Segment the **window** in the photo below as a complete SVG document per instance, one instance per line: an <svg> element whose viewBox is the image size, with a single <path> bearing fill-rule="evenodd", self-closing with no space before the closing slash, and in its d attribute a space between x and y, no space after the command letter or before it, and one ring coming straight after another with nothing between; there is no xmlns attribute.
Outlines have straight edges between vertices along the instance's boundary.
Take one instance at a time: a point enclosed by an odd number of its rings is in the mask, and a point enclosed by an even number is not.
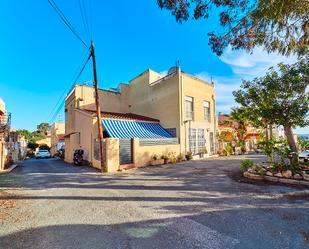
<svg viewBox="0 0 309 249"><path fill-rule="evenodd" d="M198 129L190 128L189 131L189 147L190 151L194 154L198 154L200 152L204 149L205 145L204 129Z"/></svg>
<svg viewBox="0 0 309 249"><path fill-rule="evenodd" d="M209 122L211 121L210 106L210 102L206 101L203 101L204 118L204 120L205 120Z"/></svg>
<svg viewBox="0 0 309 249"><path fill-rule="evenodd" d="M185 97L186 113L186 120L194 120L194 111L193 107L194 109L193 103L194 105L193 101L194 102L192 97L187 96Z"/></svg>

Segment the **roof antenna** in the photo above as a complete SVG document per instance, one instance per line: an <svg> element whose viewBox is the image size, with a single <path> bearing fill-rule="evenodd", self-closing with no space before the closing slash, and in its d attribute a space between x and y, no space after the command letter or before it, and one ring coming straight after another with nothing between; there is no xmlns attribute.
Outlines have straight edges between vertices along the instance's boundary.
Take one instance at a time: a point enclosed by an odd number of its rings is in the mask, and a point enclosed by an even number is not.
<svg viewBox="0 0 309 249"><path fill-rule="evenodd" d="M211 84L214 84L212 75L211 78Z"/></svg>
<svg viewBox="0 0 309 249"><path fill-rule="evenodd" d="M177 68L180 67L180 62L179 58L176 62L176 66Z"/></svg>

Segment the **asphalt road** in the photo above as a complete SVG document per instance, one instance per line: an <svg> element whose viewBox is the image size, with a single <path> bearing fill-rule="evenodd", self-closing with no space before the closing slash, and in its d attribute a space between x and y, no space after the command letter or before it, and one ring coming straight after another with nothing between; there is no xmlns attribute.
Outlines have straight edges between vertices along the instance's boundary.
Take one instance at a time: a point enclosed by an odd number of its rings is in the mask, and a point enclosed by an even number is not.
<svg viewBox="0 0 309 249"><path fill-rule="evenodd" d="M121 173L103 175L94 169L86 167L75 167L56 159L28 160L10 174L0 175L0 249L29 248L42 248L46 249L65 248L144 248L225 248L261 248L265 249L302 248L309 248L309 197L304 188L253 182L239 177L239 162L243 157L225 158L186 162L180 164L155 167L148 167ZM255 160L264 160L258 156L249 156Z"/></svg>

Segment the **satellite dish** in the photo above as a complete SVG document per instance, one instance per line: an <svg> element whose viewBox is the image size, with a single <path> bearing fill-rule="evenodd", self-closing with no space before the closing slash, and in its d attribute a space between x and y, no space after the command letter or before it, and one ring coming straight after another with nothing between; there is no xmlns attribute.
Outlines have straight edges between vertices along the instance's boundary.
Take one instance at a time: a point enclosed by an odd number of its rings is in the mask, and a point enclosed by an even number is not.
<svg viewBox="0 0 309 249"><path fill-rule="evenodd" d="M175 67L171 67L168 71L168 75L172 74L177 72L178 68L179 67L173 66Z"/></svg>

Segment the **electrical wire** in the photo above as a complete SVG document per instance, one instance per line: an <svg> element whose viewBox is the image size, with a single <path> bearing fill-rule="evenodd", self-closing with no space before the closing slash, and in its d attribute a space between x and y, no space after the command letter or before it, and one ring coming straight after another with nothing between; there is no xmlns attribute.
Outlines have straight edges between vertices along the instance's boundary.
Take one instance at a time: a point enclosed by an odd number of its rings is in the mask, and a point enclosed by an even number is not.
<svg viewBox="0 0 309 249"><path fill-rule="evenodd" d="M53 0L48 0L49 4L52 6L55 11L59 16L61 19L65 24L71 31L81 42L83 44L88 48L87 44L86 44L69 21L64 14Z"/></svg>
<svg viewBox="0 0 309 249"><path fill-rule="evenodd" d="M85 3L84 0L79 0L79 6L82 19L86 34L87 34L89 41L91 37L90 38L90 33L87 14Z"/></svg>
<svg viewBox="0 0 309 249"><path fill-rule="evenodd" d="M67 92L69 92L74 86L80 77L84 70L87 64L91 57L91 52L90 54L88 49L87 51L87 56L86 60L84 59L79 67L80 69L77 75L75 73L74 76L75 76L73 80L72 81L72 85L71 83L70 88L65 90L60 97L57 102L57 103L53 109L54 110L56 109L56 111L53 111L50 113L53 114L52 119L51 117L50 123L52 123L60 111L62 109L65 102L65 98L64 98ZM60 106L59 104L60 102Z"/></svg>

